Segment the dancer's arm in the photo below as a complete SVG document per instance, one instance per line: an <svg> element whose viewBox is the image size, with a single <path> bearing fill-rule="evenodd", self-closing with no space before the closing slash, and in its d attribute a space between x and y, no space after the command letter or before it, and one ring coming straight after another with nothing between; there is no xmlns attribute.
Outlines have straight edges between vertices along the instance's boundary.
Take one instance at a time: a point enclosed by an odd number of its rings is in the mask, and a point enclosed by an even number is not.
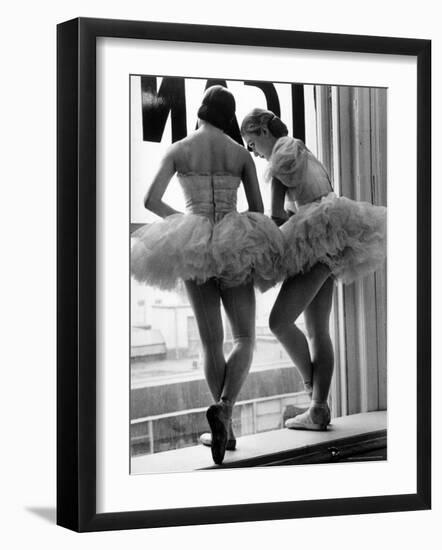
<svg viewBox="0 0 442 550"><path fill-rule="evenodd" d="M176 173L174 157L174 146L172 146L163 158L161 162L158 170L145 196L144 201L145 208L153 212L163 218L173 214L180 213L169 205L163 202L162 198L172 177Z"/></svg>
<svg viewBox="0 0 442 550"><path fill-rule="evenodd" d="M264 212L264 207L261 195L255 164L250 154L244 148L244 164L242 174L242 180L250 211L262 213Z"/></svg>
<svg viewBox="0 0 442 550"><path fill-rule="evenodd" d="M286 187L275 177L272 177L271 184L271 216L275 223L279 226L283 224L288 218L287 213L284 208L286 191Z"/></svg>

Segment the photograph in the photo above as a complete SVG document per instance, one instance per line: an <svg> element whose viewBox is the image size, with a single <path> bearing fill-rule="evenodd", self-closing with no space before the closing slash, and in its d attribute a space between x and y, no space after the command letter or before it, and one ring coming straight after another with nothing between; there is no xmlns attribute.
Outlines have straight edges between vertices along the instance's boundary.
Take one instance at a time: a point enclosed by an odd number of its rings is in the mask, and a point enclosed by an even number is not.
<svg viewBox="0 0 442 550"><path fill-rule="evenodd" d="M77 18L58 25L57 135L58 181L57 486L57 524L80 532L420 510L430 507L430 410L429 295L430 130L429 89L431 44L426 40L140 21Z"/></svg>
<svg viewBox="0 0 442 550"><path fill-rule="evenodd" d="M2 215L2 364L1 548L16 550L42 546L47 550L146 548L152 550L265 550L337 548L341 550L405 550L437 546L442 524L442 401L437 394L442 385L442 285L442 217L437 210L442 201L442 35L436 0L396 4L378 0L356 6L353 0L257 3L250 0L138 2L26 0L5 5L2 32Z"/></svg>
<svg viewBox="0 0 442 550"><path fill-rule="evenodd" d="M309 83L236 80L159 75L130 74L128 85L130 89L130 228L130 438L131 474L182 472L220 467L229 468L387 460L387 454L387 168L387 121L388 89L379 87L356 87Z"/></svg>

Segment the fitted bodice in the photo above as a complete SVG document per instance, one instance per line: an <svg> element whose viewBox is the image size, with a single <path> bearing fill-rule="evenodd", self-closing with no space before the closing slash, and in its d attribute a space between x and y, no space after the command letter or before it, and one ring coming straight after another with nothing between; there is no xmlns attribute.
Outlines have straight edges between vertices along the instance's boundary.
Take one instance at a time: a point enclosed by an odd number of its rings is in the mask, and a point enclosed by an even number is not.
<svg viewBox="0 0 442 550"><path fill-rule="evenodd" d="M236 211L237 199L237 192L242 178L227 173L201 174L192 172L185 174L178 174L178 178L181 184L185 198L186 210L189 213L202 215L207 217L216 222L220 221L228 212Z"/></svg>
<svg viewBox="0 0 442 550"><path fill-rule="evenodd" d="M287 200L299 206L316 201L332 191L331 183L327 172L321 162L307 149L302 141L288 136L279 139L274 146L270 160L269 173L281 181L287 188L286 196Z"/></svg>

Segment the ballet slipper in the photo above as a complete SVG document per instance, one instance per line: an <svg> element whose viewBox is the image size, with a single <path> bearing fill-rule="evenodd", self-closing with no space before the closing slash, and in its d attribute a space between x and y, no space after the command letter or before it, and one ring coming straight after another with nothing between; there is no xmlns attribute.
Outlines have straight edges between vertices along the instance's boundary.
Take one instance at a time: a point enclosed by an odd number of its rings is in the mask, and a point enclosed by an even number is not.
<svg viewBox="0 0 442 550"><path fill-rule="evenodd" d="M312 397L313 389L313 385L312 381L308 380L304 380L303 383L304 387L304 391L307 393L310 398Z"/></svg>
<svg viewBox="0 0 442 550"><path fill-rule="evenodd" d="M234 451L236 448L236 439L232 427L232 420L230 419L229 423L228 432L228 436L226 446L226 451ZM211 447L212 443L212 433L202 433L199 439L204 446Z"/></svg>
<svg viewBox="0 0 442 550"><path fill-rule="evenodd" d="M215 463L219 465L222 464L225 454L228 437L228 427L230 419L226 406L225 408L222 403L210 406L207 411L206 415L211 431L212 440L211 447L212 457Z"/></svg>
<svg viewBox="0 0 442 550"><path fill-rule="evenodd" d="M292 418L286 420L285 427L292 429L299 429L317 431L325 431L330 423L330 411L327 404L313 404L307 411Z"/></svg>
<svg viewBox="0 0 442 550"><path fill-rule="evenodd" d="M202 434L201 434L199 438L200 441L204 446L211 447L212 443L212 434L207 432ZM226 450L229 451L234 451L236 448L236 439L231 437L228 437L226 445Z"/></svg>

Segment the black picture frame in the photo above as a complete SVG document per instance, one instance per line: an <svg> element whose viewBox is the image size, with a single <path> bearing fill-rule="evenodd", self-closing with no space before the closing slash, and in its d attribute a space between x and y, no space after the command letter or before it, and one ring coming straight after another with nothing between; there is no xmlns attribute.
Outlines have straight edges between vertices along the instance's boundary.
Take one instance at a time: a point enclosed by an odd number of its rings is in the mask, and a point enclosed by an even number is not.
<svg viewBox="0 0 442 550"><path fill-rule="evenodd" d="M431 234L431 40L317 33L168 23L79 18L59 24L57 30L57 182L57 286L57 524L78 532L311 517L430 509L431 504L431 329ZM96 37L110 37L285 48L414 56L417 60L417 258L417 465L417 493L368 497L234 505L108 513L96 513L96 253Z"/></svg>

